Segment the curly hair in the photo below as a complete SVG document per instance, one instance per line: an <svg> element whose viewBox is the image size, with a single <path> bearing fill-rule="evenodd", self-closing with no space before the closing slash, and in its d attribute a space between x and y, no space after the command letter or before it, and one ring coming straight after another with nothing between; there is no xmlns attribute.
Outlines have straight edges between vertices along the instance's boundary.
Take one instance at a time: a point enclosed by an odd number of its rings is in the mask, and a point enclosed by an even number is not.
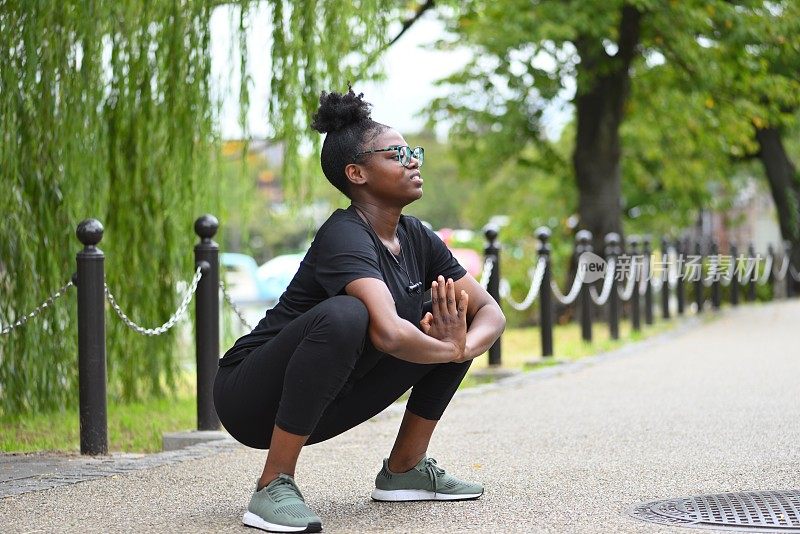
<svg viewBox="0 0 800 534"><path fill-rule="evenodd" d="M356 163L356 154L363 150L367 139L390 127L372 120L370 114L371 104L363 100L363 92L356 95L348 83L348 93L329 93L322 91L319 99L320 105L313 117L311 127L318 132L327 134L321 150L321 167L328 181L345 195L350 197L349 181L344 170L347 164Z"/></svg>

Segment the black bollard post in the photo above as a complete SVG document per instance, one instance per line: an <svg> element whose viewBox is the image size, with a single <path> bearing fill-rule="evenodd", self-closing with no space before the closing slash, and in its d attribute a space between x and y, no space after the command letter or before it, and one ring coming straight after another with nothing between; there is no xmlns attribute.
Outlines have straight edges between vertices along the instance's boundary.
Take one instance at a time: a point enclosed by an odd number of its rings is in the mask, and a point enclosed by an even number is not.
<svg viewBox="0 0 800 534"><path fill-rule="evenodd" d="M195 265L201 267L202 277L198 284L196 294L196 328L195 332L197 376L197 408L198 430L219 430L220 422L215 410L213 399L213 385L218 366L220 345L219 334L219 246L212 239L219 227L218 219L211 215L204 215L195 220L194 229L200 240L194 247L195 257Z"/></svg>
<svg viewBox="0 0 800 534"><path fill-rule="evenodd" d="M697 309L697 313L702 313L704 302L704 293L703 272L702 268L703 258L701 244L699 241L695 243L695 255L699 257L699 276L694 282L694 296Z"/></svg>
<svg viewBox="0 0 800 534"><path fill-rule="evenodd" d="M619 298L617 290L616 272L614 274L608 302L608 316L610 337L613 341L619 339ZM607 265L617 258L621 251L620 246L620 235L614 232L610 232L604 237L605 247L605 253Z"/></svg>
<svg viewBox="0 0 800 534"><path fill-rule="evenodd" d="M662 275L661 296L661 314L663 319L670 319L670 313L669 302L670 296L669 273L669 244L667 238L662 238L661 243L661 248L662 252L661 263L663 267Z"/></svg>
<svg viewBox="0 0 800 534"><path fill-rule="evenodd" d="M538 250L539 257L544 259L545 263L545 271L543 276L539 295L540 305L540 322L542 354L543 357L549 357L553 355L553 318L552 295L550 284L552 275L551 271L550 246L548 241L552 233L549 228L543 226L538 228L535 233L540 242Z"/></svg>
<svg viewBox="0 0 800 534"><path fill-rule="evenodd" d="M767 256L772 259L771 268L768 277L768 281L771 291L771 300L775 300L776 294L775 288L776 284L776 278L774 274L776 265L776 259L774 249L772 244L770 243L767 248Z"/></svg>
<svg viewBox="0 0 800 534"><path fill-rule="evenodd" d="M789 270L788 268L785 278L786 282L786 290L785 294L787 299L794 297L795 291L794 285L794 281L791 270L792 251L791 242L788 240L784 240L784 261L789 262Z"/></svg>
<svg viewBox="0 0 800 534"><path fill-rule="evenodd" d="M640 296L639 288L641 276L642 264L639 255L639 236L632 236L629 240L629 244L632 259L631 276L635 276L633 291L631 297L631 311L632 331L641 331Z"/></svg>
<svg viewBox="0 0 800 534"><path fill-rule="evenodd" d="M590 284L583 282L579 293L580 321L581 325L582 339L587 342L592 342L591 296L589 292ZM576 259L576 266L580 265L579 260L581 255L585 252L592 252L593 248L591 244L593 235L587 230L579 230L576 235L575 255ZM582 279L588 273L576 271L576 277L580 276Z"/></svg>
<svg viewBox="0 0 800 534"><path fill-rule="evenodd" d="M96 245L102 240L104 230L101 223L95 219L86 219L77 226L76 235L84 246L83 250L77 253L77 273L73 280L77 287L78 341L80 447L81 455L108 454L107 420L105 320L104 285L104 254Z"/></svg>
<svg viewBox="0 0 800 534"><path fill-rule="evenodd" d="M757 271L758 265L756 261L756 255L753 243L751 242L748 247L748 253L750 265L752 267L748 282L746 298L748 302L752 302L756 300L756 283L758 275Z"/></svg>
<svg viewBox="0 0 800 534"><path fill-rule="evenodd" d="M683 315L685 311L685 298L686 296L684 280L684 267L685 257L687 249L685 241L686 240L676 239L675 245L676 249L676 288L677 310L678 315Z"/></svg>
<svg viewBox="0 0 800 534"><path fill-rule="evenodd" d="M652 325L654 321L653 307L652 280L652 259L651 238L648 234L643 237L643 255L644 259L643 266L643 274L645 278L645 293L644 297L645 305L645 323L648 325Z"/></svg>
<svg viewBox="0 0 800 534"><path fill-rule="evenodd" d="M711 248L711 255L717 263L715 268L716 270L713 275L711 290L712 294L712 306L714 310L719 310L721 306L721 287L719 267L719 263L718 244L713 239L710 246Z"/></svg>
<svg viewBox="0 0 800 534"><path fill-rule="evenodd" d="M739 302L740 283L738 273L740 272L737 258L738 254L738 246L734 243L730 243L730 254L732 258L732 268L730 284L730 301L732 306L738 306Z"/></svg>
<svg viewBox="0 0 800 534"><path fill-rule="evenodd" d="M500 245L498 241L498 229L493 225L487 225L484 230L487 243L484 250L485 258L492 258L493 266L488 283L487 290L499 305L501 305L499 292L500 276ZM489 366L500 366L502 359L502 337L497 339L495 343L489 348Z"/></svg>

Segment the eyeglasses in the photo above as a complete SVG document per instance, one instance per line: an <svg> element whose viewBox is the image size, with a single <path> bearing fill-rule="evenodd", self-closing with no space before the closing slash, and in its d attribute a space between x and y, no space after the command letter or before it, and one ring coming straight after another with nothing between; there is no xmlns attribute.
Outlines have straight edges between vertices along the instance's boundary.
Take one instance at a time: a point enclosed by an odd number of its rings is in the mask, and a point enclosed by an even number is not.
<svg viewBox="0 0 800 534"><path fill-rule="evenodd" d="M355 157L371 153L381 152L396 151L397 153L397 158L401 165L407 168L411 161L412 157L418 160L420 168L422 166L424 159L424 147L418 146L412 149L408 146L394 145L386 148L370 150L355 154Z"/></svg>

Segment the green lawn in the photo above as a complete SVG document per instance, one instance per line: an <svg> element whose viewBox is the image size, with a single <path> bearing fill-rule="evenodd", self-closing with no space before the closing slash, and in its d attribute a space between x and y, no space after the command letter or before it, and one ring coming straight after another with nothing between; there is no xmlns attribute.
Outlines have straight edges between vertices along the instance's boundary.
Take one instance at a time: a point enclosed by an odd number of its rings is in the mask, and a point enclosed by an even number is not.
<svg viewBox="0 0 800 534"><path fill-rule="evenodd" d="M192 375L187 377L173 398L155 399L133 404L108 404L109 444L111 451L139 452L155 452L161 449L162 433L196 428L196 408ZM0 419L0 452L58 451L79 451L79 430L77 409L66 411L28 416L20 419L6 418ZM613 349L625 343L667 330L675 325L674 321L659 321L637 333L631 333L629 321L621 324L621 340L610 341L607 326L601 323L594 325L594 343L586 343L581 340L579 325L571 324L557 327L554 331L555 360L570 360ZM531 368L525 363L537 360L547 366L547 361L541 362L539 328L508 329L503 336L502 367L512 369ZM475 360L460 387L471 387L490 380L484 377L473 376L471 372L488 366L488 355L482 355ZM407 398L406 394L400 400Z"/></svg>
<svg viewBox="0 0 800 534"><path fill-rule="evenodd" d="M134 404L108 404L108 425L109 445L110 451L141 452L155 452L161 450L162 433L170 431L190 429L196 427L196 405L194 397L180 396L173 398L156 399ZM68 411L34 415L15 420L8 418L1 419L2 436L0 440L0 449L4 452L63 451L79 451L79 425L77 409Z"/></svg>
<svg viewBox="0 0 800 534"><path fill-rule="evenodd" d="M554 360L571 360L615 349L629 342L639 340L670 329L676 324L676 320L662 320L656 319L653 325L645 325L642 321L642 329L638 332L633 332L629 320L620 323L620 339L611 341L607 325L603 323L593 324L593 342L584 342L581 337L580 324L572 323L555 327L553 334ZM532 364L547 364L542 358L540 330L538 327L507 329L502 338L502 356L501 367L521 370ZM477 358L470 367L470 371L488 368L488 353Z"/></svg>

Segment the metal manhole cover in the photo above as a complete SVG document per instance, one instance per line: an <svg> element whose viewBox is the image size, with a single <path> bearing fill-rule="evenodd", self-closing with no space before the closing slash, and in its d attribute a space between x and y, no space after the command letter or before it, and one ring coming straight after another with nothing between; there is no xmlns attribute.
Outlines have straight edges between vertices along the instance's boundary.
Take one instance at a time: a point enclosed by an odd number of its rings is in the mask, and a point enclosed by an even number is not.
<svg viewBox="0 0 800 534"><path fill-rule="evenodd" d="M800 532L800 490L747 492L703 495L656 501L640 504L631 509L629 513L635 518L654 523L699 528L716 528L730 530L742 530L764 532Z"/></svg>

